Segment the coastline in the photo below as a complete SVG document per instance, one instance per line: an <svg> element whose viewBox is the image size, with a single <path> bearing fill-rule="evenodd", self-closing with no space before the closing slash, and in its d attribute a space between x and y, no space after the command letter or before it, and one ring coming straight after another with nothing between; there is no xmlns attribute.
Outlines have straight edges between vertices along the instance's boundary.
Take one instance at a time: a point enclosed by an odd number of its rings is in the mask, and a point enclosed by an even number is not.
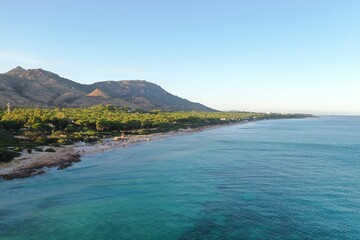
<svg viewBox="0 0 360 240"><path fill-rule="evenodd" d="M159 140L171 137L194 133L217 128L226 127L254 122L268 120L266 119L260 119L262 120L245 121L232 123L204 126L204 127L181 129L174 131L156 133L145 135L129 135L126 141L117 141L112 138L104 138L101 143L89 144L82 143L81 146L77 143L60 147L51 147L57 152L39 152L33 151L33 153L27 153L24 149L20 156L7 163L0 163L0 179L9 180L20 178L25 178L46 173L47 168L52 168L57 167L58 171L72 166L76 162L80 162L83 156L91 155L116 149L120 149L142 144L146 142ZM43 150L49 147L47 146L43 146Z"/></svg>
<svg viewBox="0 0 360 240"><path fill-rule="evenodd" d="M18 178L25 178L46 173L46 168L52 168L57 167L58 171L72 166L76 162L80 162L82 156L91 155L111 150L125 148L148 142L187 134L194 133L217 128L246 123L248 122L239 122L237 123L233 123L221 125L214 125L197 128L179 129L180 130L161 133L157 133L146 135L132 135L128 136L126 141L117 141L110 138L103 139L102 143L98 143L91 145L84 145L80 146L77 144L59 147L51 147L57 152L38 152L28 153L24 150L21 154L22 155L7 163L0 163L0 179L10 180Z"/></svg>

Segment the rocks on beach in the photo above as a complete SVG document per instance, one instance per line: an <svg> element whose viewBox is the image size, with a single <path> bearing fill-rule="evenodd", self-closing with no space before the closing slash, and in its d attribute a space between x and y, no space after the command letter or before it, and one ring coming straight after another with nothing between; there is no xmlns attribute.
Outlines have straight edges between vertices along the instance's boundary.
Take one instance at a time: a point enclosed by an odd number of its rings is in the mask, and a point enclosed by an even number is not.
<svg viewBox="0 0 360 240"><path fill-rule="evenodd" d="M7 166L2 167L0 173L0 177L6 180L9 180L17 178L24 178L36 175L44 174L45 172L44 168L47 167L47 168L58 167L59 170L64 169L71 166L75 162L79 162L81 155L77 153L72 149L66 148L59 148L57 152L45 152L34 157L29 159L19 159L18 163Z"/></svg>

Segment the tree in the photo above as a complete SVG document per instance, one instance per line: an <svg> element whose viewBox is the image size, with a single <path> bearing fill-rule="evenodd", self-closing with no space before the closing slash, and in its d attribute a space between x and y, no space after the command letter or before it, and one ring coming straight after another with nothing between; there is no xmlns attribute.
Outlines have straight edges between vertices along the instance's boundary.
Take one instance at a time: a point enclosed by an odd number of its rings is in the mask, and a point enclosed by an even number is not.
<svg viewBox="0 0 360 240"><path fill-rule="evenodd" d="M104 119L99 119L101 120L96 121L96 130L99 131L104 131L109 130L111 125L110 122Z"/></svg>
<svg viewBox="0 0 360 240"><path fill-rule="evenodd" d="M64 130L64 131L69 133L76 132L78 129L78 127L73 124L68 124L70 125L67 125L65 129Z"/></svg>
<svg viewBox="0 0 360 240"><path fill-rule="evenodd" d="M48 124L44 123L36 123L32 125L31 129L36 132L38 132L49 133L52 129Z"/></svg>

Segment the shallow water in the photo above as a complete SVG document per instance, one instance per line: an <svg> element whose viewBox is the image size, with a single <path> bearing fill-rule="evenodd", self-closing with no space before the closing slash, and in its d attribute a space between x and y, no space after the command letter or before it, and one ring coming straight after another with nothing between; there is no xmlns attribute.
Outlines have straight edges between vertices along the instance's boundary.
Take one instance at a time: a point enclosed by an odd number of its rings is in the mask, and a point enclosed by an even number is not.
<svg viewBox="0 0 360 240"><path fill-rule="evenodd" d="M74 166L63 171L51 170L47 174L31 178L0 182L0 239L210 239L360 239L360 117L324 117L311 119L264 121L219 128L197 133L170 138L86 157Z"/></svg>

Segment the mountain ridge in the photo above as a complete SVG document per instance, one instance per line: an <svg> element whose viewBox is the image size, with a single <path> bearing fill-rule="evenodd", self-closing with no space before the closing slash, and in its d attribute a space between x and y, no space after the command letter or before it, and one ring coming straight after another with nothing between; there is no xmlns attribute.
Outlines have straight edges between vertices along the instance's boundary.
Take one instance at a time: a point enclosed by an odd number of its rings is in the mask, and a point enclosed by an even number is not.
<svg viewBox="0 0 360 240"><path fill-rule="evenodd" d="M4 106L8 103L13 106L24 107L87 107L100 104L108 104L120 106L125 106L147 110L159 109L166 111L217 111L199 103L192 102L169 93L159 86L153 83L142 80L101 81L90 84L82 84L62 77L52 72L41 69L25 69L19 66L5 73L0 74L0 105Z"/></svg>

